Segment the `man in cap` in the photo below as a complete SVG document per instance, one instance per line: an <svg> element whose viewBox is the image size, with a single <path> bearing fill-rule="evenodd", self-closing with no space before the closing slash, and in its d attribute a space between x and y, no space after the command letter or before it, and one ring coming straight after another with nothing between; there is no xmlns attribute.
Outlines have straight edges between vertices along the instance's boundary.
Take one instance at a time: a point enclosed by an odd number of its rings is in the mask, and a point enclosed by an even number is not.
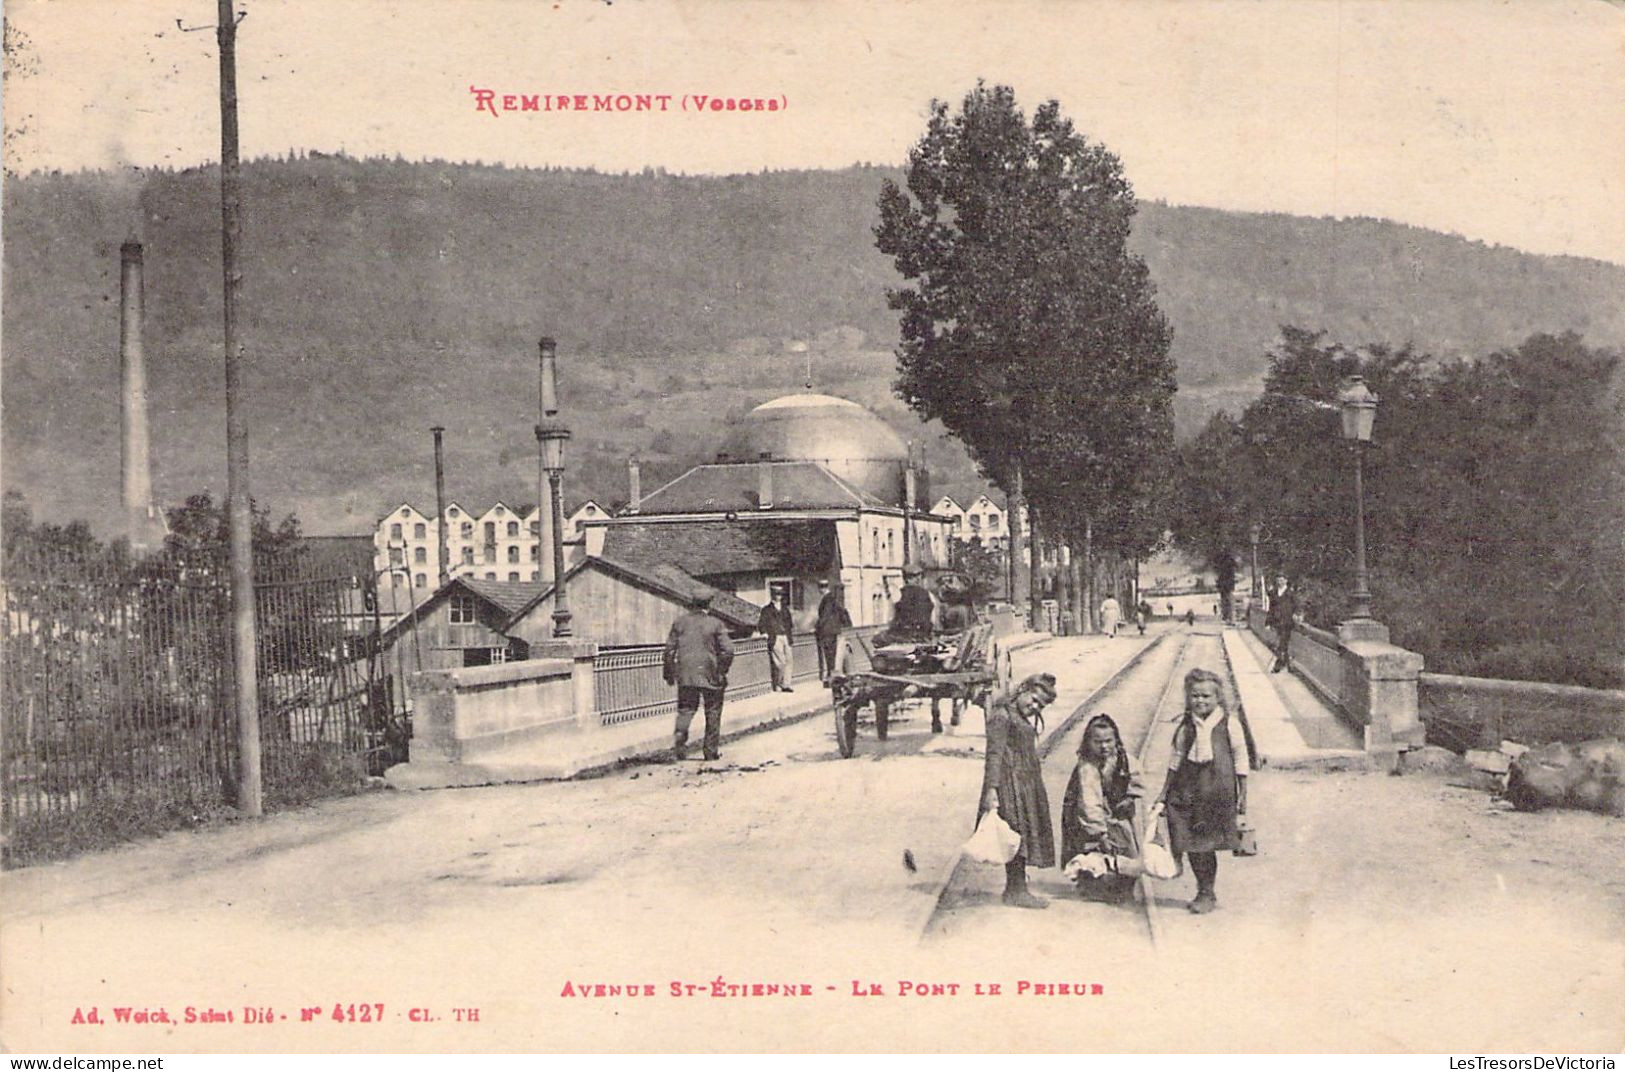
<svg viewBox="0 0 1625 1072"><path fill-rule="evenodd" d="M680 762L685 757L689 728L699 705L703 700L705 715L704 756L708 760L719 759L721 716L728 675L734 656L733 646L723 623L707 612L712 594L708 592L695 596L690 602L689 609L674 622L669 633L664 652L664 673L666 684L678 687L677 710L673 744L673 757Z"/></svg>
<svg viewBox="0 0 1625 1072"><path fill-rule="evenodd" d="M912 563L904 567L903 574L905 582L888 632L896 641L917 643L930 641L932 635L936 604L922 582L924 571L919 565Z"/></svg>
<svg viewBox="0 0 1625 1072"><path fill-rule="evenodd" d="M1271 672L1291 671L1290 645L1291 636L1299 614L1297 597L1290 588L1288 579L1284 574L1276 578L1275 588L1270 597L1270 602L1266 615L1266 624L1275 632L1277 640L1277 656Z"/></svg>
<svg viewBox="0 0 1625 1072"><path fill-rule="evenodd" d="M788 585L777 589L774 596L761 612L758 623L758 630L767 638L772 691L794 691L790 682L793 675L792 656L792 639L794 623L789 607L789 594Z"/></svg>
<svg viewBox="0 0 1625 1072"><path fill-rule="evenodd" d="M835 662L839 637L842 630L851 626L851 618L846 608L839 588L833 588L828 579L819 579L818 584L821 595L817 610L814 631L819 661L820 677L822 683L827 686L836 669Z"/></svg>

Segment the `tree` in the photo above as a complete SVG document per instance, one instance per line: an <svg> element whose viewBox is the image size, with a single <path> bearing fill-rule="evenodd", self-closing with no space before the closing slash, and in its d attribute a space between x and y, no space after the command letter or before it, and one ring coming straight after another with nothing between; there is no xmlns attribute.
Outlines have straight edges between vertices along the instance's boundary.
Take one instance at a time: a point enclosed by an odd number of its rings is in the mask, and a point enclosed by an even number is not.
<svg viewBox="0 0 1625 1072"><path fill-rule="evenodd" d="M881 190L876 240L910 286L888 290L888 305L901 314L896 393L924 419L939 418L1008 497L1013 521L1029 496L1050 532L1072 541L1167 458L1172 445L1173 364L1168 355L1172 331L1157 308L1145 263L1126 249L1136 202L1116 156L1077 132L1053 99L1040 106L1029 123L1008 87L977 84L953 116L944 102L934 101L926 132L910 153L905 190L888 180ZM1020 534L1013 522L1011 556L1021 560Z"/></svg>
<svg viewBox="0 0 1625 1072"><path fill-rule="evenodd" d="M206 491L188 496L180 506L167 508L166 515L170 531L165 544L171 552L186 554L209 553L224 554L229 538L226 504L215 504L210 493ZM295 515L289 514L272 527L269 509L250 502L253 548L256 553L277 553L287 551L297 546L301 535L300 525Z"/></svg>

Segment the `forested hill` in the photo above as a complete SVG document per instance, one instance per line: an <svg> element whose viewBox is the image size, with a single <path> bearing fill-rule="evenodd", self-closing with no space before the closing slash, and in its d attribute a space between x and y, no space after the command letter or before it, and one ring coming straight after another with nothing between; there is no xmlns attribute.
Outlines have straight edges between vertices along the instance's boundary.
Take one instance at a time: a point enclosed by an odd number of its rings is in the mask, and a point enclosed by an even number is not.
<svg viewBox="0 0 1625 1072"><path fill-rule="evenodd" d="M558 337L563 390L573 426L571 492L613 502L624 495L624 457L634 448L644 455L646 488L715 450L724 418L803 383L807 356L791 344L806 340L817 387L877 407L909 438L926 441L938 488L960 493L977 483L967 458L934 427L923 427L889 395L896 324L883 299L896 275L872 245L876 195L887 170L873 168L718 177L634 176L314 156L245 166L245 337L251 366L254 491L279 514L295 510L309 531L363 531L397 500L432 501L429 425L447 426L449 493L467 505L534 500L535 338ZM146 243L147 342L157 494L168 502L205 487L223 491L223 389L219 361L219 206L215 171L50 175L7 179L4 204L4 485L25 492L38 517L102 517L118 493L118 244L133 234ZM1175 328L1183 431L1217 407L1236 408L1257 392L1265 354L1282 322L1323 329L1344 343L1411 341L1438 354L1481 354L1541 331L1577 330L1595 345L1625 343L1625 266L1536 256L1400 225L1239 213L1144 203L1135 234Z"/></svg>

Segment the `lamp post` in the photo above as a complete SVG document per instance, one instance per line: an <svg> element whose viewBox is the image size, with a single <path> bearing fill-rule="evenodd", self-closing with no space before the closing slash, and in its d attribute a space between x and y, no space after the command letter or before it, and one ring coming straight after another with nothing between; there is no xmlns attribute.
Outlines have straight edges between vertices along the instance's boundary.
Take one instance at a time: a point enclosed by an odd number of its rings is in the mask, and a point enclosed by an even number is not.
<svg viewBox="0 0 1625 1072"><path fill-rule="evenodd" d="M1371 621L1371 595L1368 584L1363 507L1363 446L1370 441L1378 398L1364 383L1363 377L1356 375L1348 379L1339 395L1343 438L1351 443L1354 455L1356 513L1355 518L1355 577L1350 621L1362 625Z"/></svg>
<svg viewBox="0 0 1625 1072"><path fill-rule="evenodd" d="M1262 528L1261 523L1253 522L1249 528L1249 535L1251 547L1251 575L1250 594L1252 603L1256 605L1262 602L1262 591L1258 569L1258 548L1261 536Z"/></svg>
<svg viewBox="0 0 1625 1072"><path fill-rule="evenodd" d="M562 486L564 445L571 435L570 431L557 422L536 425L535 429L544 470L549 486L549 504L552 532L552 555L554 590L553 633L554 638L565 638L571 635L571 616L568 606L564 574L562 518Z"/></svg>

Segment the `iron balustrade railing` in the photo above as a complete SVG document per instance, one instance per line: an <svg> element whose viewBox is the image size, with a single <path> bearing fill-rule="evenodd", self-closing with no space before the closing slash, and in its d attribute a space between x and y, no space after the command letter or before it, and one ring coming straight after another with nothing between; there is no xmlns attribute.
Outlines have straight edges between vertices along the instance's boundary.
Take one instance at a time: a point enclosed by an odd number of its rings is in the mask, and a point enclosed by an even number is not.
<svg viewBox="0 0 1625 1072"><path fill-rule="evenodd" d="M652 717L674 715L676 708L675 688L665 683L663 673L663 644L601 650L594 659L595 709L600 725L612 726ZM732 701L764 694L772 687L766 637L756 636L734 642L735 655L725 696ZM809 632L792 637L792 682L816 681L819 676L815 637ZM872 625L854 631L871 636L882 627Z"/></svg>

